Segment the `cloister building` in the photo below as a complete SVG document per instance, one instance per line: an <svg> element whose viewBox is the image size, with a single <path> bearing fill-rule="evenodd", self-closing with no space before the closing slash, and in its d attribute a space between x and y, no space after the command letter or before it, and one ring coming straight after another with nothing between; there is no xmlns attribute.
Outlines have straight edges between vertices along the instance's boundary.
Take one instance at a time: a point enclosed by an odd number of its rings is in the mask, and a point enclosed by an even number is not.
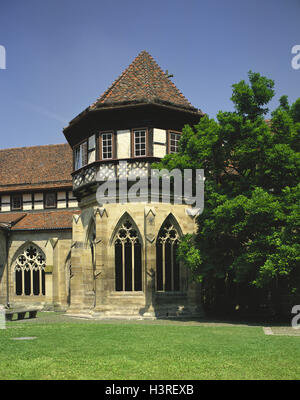
<svg viewBox="0 0 300 400"><path fill-rule="evenodd" d="M144 318L194 316L202 313L197 285L191 281L190 274L176 258L176 249L183 234L195 232L195 213L191 212L191 206L173 201L163 202L159 196L154 202L147 194L132 202L120 195L122 182L130 176L137 176L151 182L151 164L158 161L167 154L176 153L184 124L195 125L204 113L193 107L147 52L143 50L102 96L70 122L63 132L68 144L0 150L0 303L13 306L17 304L39 305L45 309L57 309L78 315L82 314L97 318ZM100 202L96 192L109 176L113 176L116 187L115 197L106 202Z"/></svg>

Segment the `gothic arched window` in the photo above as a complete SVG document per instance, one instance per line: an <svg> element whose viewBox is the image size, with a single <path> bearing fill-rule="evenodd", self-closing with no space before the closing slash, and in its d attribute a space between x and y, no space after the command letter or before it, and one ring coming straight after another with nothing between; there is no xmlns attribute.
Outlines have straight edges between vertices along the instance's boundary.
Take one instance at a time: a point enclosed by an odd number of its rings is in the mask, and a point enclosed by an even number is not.
<svg viewBox="0 0 300 400"><path fill-rule="evenodd" d="M16 295L26 295L30 296L35 295L45 295L45 256L43 252L34 245L30 245L17 256L15 263L15 279Z"/></svg>
<svg viewBox="0 0 300 400"><path fill-rule="evenodd" d="M126 219L117 232L114 243L115 251L115 287L116 291L142 291L142 270L141 247L141 242L138 236L137 230L133 226L129 219Z"/></svg>
<svg viewBox="0 0 300 400"><path fill-rule="evenodd" d="M180 271L179 264L176 258L176 252L179 242L179 235L178 231L172 222L170 218L168 218L161 228L157 239L156 246L157 271L156 278L156 285L158 291L180 291Z"/></svg>

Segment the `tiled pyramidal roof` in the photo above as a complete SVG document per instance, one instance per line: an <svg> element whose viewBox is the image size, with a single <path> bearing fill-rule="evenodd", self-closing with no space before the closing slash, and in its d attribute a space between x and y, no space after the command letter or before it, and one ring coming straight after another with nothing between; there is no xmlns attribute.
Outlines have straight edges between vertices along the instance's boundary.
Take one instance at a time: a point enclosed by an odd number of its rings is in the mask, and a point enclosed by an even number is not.
<svg viewBox="0 0 300 400"><path fill-rule="evenodd" d="M174 84L162 70L148 52L142 51L134 60L130 65L102 95L98 99L95 103L91 105L90 109L94 109L116 105L135 103L157 103L171 105L186 109L193 111L197 111L177 88Z"/></svg>

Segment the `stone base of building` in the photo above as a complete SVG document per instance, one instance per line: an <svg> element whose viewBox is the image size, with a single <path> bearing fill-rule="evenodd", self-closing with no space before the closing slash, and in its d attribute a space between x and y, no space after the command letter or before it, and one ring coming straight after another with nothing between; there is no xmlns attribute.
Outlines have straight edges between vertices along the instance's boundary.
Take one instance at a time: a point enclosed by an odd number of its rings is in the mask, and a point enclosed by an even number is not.
<svg viewBox="0 0 300 400"><path fill-rule="evenodd" d="M154 307L133 307L129 309L124 307L113 308L104 306L89 310L87 309L73 308L68 309L65 315L72 317L103 320L107 319L118 320L145 320L168 319L189 319L204 318L204 313L201 307L197 306L192 306L186 307L182 306L168 305L170 306Z"/></svg>

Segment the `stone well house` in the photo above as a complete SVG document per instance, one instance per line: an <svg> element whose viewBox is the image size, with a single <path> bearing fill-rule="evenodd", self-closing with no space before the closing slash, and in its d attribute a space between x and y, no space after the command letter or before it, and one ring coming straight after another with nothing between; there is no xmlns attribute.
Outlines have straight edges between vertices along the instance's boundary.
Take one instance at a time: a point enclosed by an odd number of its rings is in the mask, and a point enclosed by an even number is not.
<svg viewBox="0 0 300 400"><path fill-rule="evenodd" d="M68 145L44 146L22 149L4 150L0 152L0 190L1 202L0 225L0 302L20 303L34 303L63 309L72 314L86 314L99 318L132 318L193 316L201 314L197 286L192 283L188 272L176 259L176 249L182 235L195 232L195 218L188 205L162 201L159 197L153 201L147 194L132 202L128 202L120 188L128 176L138 176L151 184L151 164L158 161L167 154L178 152L178 143L184 124L197 124L203 113L192 106L147 52L143 51L98 100L72 120L63 131ZM114 178L116 190L115 195L107 198L109 202L98 200L97 191L109 176Z"/></svg>

